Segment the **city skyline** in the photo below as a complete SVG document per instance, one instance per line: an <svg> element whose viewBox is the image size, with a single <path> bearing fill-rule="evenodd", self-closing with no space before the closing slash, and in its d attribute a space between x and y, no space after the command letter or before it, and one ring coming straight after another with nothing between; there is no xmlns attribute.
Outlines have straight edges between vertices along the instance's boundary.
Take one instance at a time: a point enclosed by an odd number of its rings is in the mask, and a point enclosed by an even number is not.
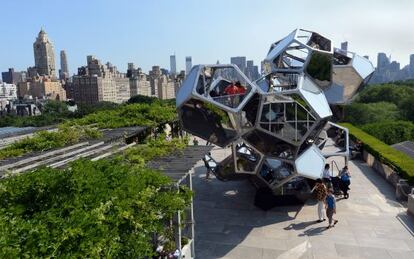
<svg viewBox="0 0 414 259"><path fill-rule="evenodd" d="M404 66L409 63L409 55L414 53L414 35L407 34L403 28L414 24L410 19L409 13L414 10L414 3L404 0L398 2L380 1L370 1L346 3L328 3L321 1L290 3L275 3L268 1L228 1L224 3L215 1L199 10L198 4L189 1L138 3L123 1L114 2L98 1L75 1L68 5L62 0L51 6L51 1L43 0L29 3L21 1L6 2L2 4L4 10L19 10L26 19L13 19L13 12L2 13L7 26L2 26L3 39L0 43L0 70L4 71L13 66L17 72L34 65L31 44L42 26L55 47L55 55L62 50L66 51L69 67L76 68L84 65L87 54L98 56L105 62L109 61L125 72L128 62L133 62L145 71L149 71L154 64L169 69L169 56L174 52L177 60L177 71L185 70L185 56L192 56L192 64L205 63L215 64L218 59L222 63L230 63L230 57L245 56L259 64L270 45L274 40L298 27L318 31L333 39L334 47L340 47L340 42L349 41L349 50L369 56L371 61L376 65L377 52L385 52ZM310 19L314 13L325 13L322 19ZM238 20L238 25L235 29L231 21L238 17L245 17ZM277 7L279 11L277 16L271 13ZM280 22L285 23L275 28L276 21ZM76 9L76 20L71 16ZM298 12L287 12L293 8ZM257 37L261 38L260 42L255 42Z"/></svg>

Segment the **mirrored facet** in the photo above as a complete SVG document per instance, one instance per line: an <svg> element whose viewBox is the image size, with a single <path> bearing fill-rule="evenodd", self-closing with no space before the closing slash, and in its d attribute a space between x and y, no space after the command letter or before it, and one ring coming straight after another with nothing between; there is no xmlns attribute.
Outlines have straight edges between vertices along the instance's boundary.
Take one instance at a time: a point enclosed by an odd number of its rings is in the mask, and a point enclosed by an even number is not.
<svg viewBox="0 0 414 259"><path fill-rule="evenodd" d="M308 178L312 179L316 179L321 178L322 174L325 164L325 159L318 148L314 145L310 147L299 156L295 161L296 168L299 175Z"/></svg>
<svg viewBox="0 0 414 259"><path fill-rule="evenodd" d="M176 105L177 107L181 105L187 100L189 99L192 93L194 86L195 86L198 79L199 66L194 66L191 70L189 74L181 86L177 94L176 99Z"/></svg>
<svg viewBox="0 0 414 259"><path fill-rule="evenodd" d="M237 137L237 133L232 124L228 114L224 111L209 103L194 99L191 99L179 108L180 115L183 126L185 130L210 142L223 147L229 144Z"/></svg>

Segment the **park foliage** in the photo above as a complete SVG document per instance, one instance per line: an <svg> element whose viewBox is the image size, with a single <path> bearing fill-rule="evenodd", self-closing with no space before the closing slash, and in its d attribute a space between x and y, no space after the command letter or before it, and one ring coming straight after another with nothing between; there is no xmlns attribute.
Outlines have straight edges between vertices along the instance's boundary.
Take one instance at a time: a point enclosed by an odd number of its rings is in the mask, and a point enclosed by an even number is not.
<svg viewBox="0 0 414 259"><path fill-rule="evenodd" d="M154 254L156 243L153 239L158 236L171 237L172 229L170 222L174 214L188 206L192 195L187 188L176 189L169 178L156 171L147 168L146 164L149 160L186 147L186 140L177 140L167 141L158 139L132 148L125 154L114 158L96 161L80 160L74 162L66 169L41 168L32 172L0 180L0 258L151 258Z"/></svg>
<svg viewBox="0 0 414 259"><path fill-rule="evenodd" d="M352 104L345 106L345 121L349 122L388 144L393 144L408 140L414 141L414 80L398 82L385 84L371 85L365 88L356 98Z"/></svg>

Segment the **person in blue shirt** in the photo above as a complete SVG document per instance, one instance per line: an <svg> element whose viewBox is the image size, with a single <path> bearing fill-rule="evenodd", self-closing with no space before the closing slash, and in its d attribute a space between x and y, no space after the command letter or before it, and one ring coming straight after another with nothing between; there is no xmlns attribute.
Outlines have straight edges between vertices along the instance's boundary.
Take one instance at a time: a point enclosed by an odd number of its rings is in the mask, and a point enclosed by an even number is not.
<svg viewBox="0 0 414 259"><path fill-rule="evenodd" d="M326 208L326 213L328 220L329 224L327 228L331 228L332 227L338 223L338 220L333 219L333 214L336 214L336 202L335 198L333 194L333 190L329 188L328 193L326 200L325 206Z"/></svg>
<svg viewBox="0 0 414 259"><path fill-rule="evenodd" d="M340 176L341 183L340 184L340 188L343 194L345 199L348 199L349 197L348 190L350 190L349 186L350 184L350 180L351 176L347 166L345 166L341 171L339 176Z"/></svg>

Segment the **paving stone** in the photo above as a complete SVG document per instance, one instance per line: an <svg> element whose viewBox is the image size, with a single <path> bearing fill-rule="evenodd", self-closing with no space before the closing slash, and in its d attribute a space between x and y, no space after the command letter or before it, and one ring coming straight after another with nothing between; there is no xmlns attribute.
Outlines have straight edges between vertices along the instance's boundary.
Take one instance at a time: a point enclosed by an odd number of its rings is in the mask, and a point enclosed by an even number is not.
<svg viewBox="0 0 414 259"><path fill-rule="evenodd" d="M309 201L303 206L290 206L274 208L266 212L254 207L255 188L247 181L221 182L215 179L208 182L201 178L206 169L201 166L196 168L194 177L195 207L196 254L197 258L325 258L333 259L338 258L414 258L414 219L406 215L406 209L395 200L394 190L384 179L363 163L356 161L352 161L348 164L352 173L350 199L337 199L337 213L335 217L340 221L334 228L326 229L327 222L319 223L315 222L317 215L316 205L314 201ZM215 149L211 152L216 159L230 153Z"/></svg>

